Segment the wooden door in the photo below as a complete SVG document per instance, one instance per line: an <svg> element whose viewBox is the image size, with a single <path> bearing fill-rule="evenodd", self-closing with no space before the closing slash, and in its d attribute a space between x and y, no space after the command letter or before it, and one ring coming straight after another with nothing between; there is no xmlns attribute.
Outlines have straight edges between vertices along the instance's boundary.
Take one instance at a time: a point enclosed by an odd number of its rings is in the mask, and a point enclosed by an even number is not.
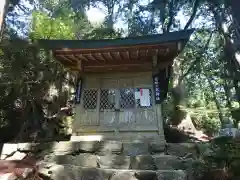
<svg viewBox="0 0 240 180"><path fill-rule="evenodd" d="M100 114L100 126L109 130L125 131L142 130L148 130L157 129L157 124L156 115L154 109L152 90L151 76L139 77L129 76L131 77L118 77L114 79L103 79L101 80ZM138 94L143 90L148 92L149 101L147 105L143 106L140 101L141 100L135 96Z"/></svg>
<svg viewBox="0 0 240 180"><path fill-rule="evenodd" d="M103 130L109 131L113 131L116 129L117 123L116 109L118 105L117 94L118 81L116 79L108 78L104 78L100 80L100 93L99 112L99 116L100 128Z"/></svg>
<svg viewBox="0 0 240 180"><path fill-rule="evenodd" d="M141 88L120 88L120 106L119 121L119 125L118 129L121 131L127 131L148 130L157 129L157 125L156 116L153 106L154 107L152 99L152 88L143 87ZM147 91L148 95L147 93L149 99L147 104L141 104L140 99L135 95L140 93L142 90Z"/></svg>

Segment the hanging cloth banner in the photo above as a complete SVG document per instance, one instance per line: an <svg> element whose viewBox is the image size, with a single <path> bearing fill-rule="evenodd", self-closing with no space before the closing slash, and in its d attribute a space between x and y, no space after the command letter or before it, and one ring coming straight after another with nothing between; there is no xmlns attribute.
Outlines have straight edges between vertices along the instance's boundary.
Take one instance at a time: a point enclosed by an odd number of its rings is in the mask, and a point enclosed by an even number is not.
<svg viewBox="0 0 240 180"><path fill-rule="evenodd" d="M153 76L153 87L155 102L155 104L160 104L166 99L168 91L169 80L171 72L171 66L169 66L166 70L166 68L162 70L158 73L154 75Z"/></svg>
<svg viewBox="0 0 240 180"><path fill-rule="evenodd" d="M75 103L76 104L80 104L81 98L82 84L82 79L80 78L78 78L76 88Z"/></svg>

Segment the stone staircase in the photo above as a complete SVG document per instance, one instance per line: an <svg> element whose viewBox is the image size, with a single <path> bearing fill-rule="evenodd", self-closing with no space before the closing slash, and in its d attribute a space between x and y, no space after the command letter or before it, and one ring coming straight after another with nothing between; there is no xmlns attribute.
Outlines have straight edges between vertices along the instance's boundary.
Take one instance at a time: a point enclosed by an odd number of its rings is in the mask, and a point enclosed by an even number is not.
<svg viewBox="0 0 240 180"><path fill-rule="evenodd" d="M193 157L196 153L196 144L167 144L154 140L149 142L143 141L132 142L110 141L103 140L105 141L67 141L59 142L37 143L4 144L1 155L1 159L17 159L21 160L27 156L27 154L32 154L35 158L39 159L38 163L39 167L38 169L39 173L43 179L64 180L148 180L185 180L192 179L191 174L191 170L194 159ZM0 177L1 180L4 179Z"/></svg>

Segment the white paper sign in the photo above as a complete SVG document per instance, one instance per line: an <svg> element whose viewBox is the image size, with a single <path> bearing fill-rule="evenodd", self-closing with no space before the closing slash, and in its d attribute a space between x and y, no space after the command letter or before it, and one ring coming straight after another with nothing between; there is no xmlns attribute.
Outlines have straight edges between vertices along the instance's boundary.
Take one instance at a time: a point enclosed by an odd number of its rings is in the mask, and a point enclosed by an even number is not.
<svg viewBox="0 0 240 180"><path fill-rule="evenodd" d="M141 89L140 92L141 90L140 95L140 105L143 106L150 106L150 98L149 89Z"/></svg>

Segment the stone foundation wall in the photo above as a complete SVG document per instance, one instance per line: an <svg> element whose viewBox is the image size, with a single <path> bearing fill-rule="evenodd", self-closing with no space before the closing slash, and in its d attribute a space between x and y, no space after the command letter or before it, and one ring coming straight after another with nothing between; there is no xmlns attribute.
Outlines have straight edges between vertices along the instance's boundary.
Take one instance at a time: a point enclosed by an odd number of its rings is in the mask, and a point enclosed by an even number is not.
<svg viewBox="0 0 240 180"><path fill-rule="evenodd" d="M189 179L190 175L189 171L194 160L194 157L197 156L197 146L194 144L165 144L160 141L142 142L131 142L109 141L92 141L74 142L67 141L63 142L35 143L4 144L1 155L1 159L11 160L16 159L20 160L25 158L29 153L38 160L40 174L51 179L61 179L60 175L65 178L81 176L85 177L86 175L86 180L102 180L100 179L112 180L119 179L125 180L142 179L165 180L184 180ZM95 174L97 178L87 178L87 177Z"/></svg>

